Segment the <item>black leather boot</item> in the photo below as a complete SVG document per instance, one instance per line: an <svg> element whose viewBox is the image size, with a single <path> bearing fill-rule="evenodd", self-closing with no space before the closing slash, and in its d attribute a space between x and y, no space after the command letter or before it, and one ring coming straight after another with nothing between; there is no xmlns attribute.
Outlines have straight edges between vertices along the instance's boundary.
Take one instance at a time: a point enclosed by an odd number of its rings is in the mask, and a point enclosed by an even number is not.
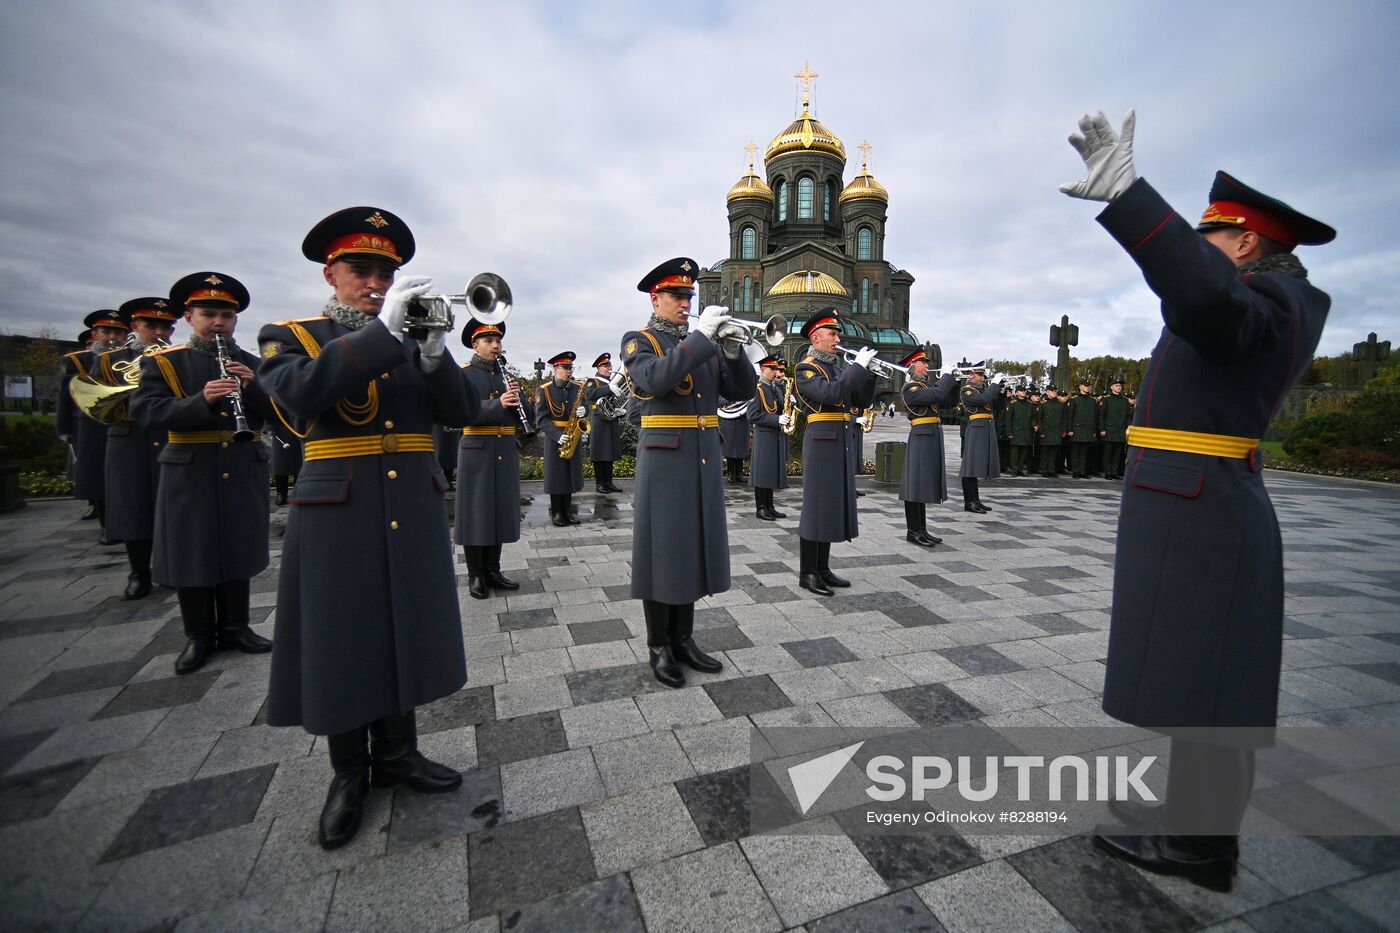
<svg viewBox="0 0 1400 933"><path fill-rule="evenodd" d="M561 495L560 514L566 525L576 525L581 524L581 520L576 517L572 505L572 494Z"/></svg>
<svg viewBox="0 0 1400 933"><path fill-rule="evenodd" d="M906 540L922 547L932 547L941 542L927 534L925 528L926 521L924 504L919 502L904 502L906 522Z"/></svg>
<svg viewBox="0 0 1400 933"><path fill-rule="evenodd" d="M651 600L642 600L646 625L650 667L656 680L667 687L678 688L685 686L685 677L679 666L670 641L670 613L667 605Z"/></svg>
<svg viewBox="0 0 1400 933"><path fill-rule="evenodd" d="M800 553L799 586L820 596L834 596L834 592L822 579L818 572L820 547L818 542L799 537Z"/></svg>
<svg viewBox="0 0 1400 933"><path fill-rule="evenodd" d="M421 793L441 793L453 791L461 784L461 774L450 767L429 760L417 750L415 713L389 715L369 724L371 744L371 786L377 788L393 787L401 784Z"/></svg>
<svg viewBox="0 0 1400 933"><path fill-rule="evenodd" d="M1115 835L1119 827L1100 827L1094 838L1095 844L1103 850L1154 873L1183 877L1207 889L1228 893L1232 890L1234 877L1237 872L1238 854L1223 843L1202 846L1195 844L1200 837L1180 837L1165 835Z"/></svg>
<svg viewBox="0 0 1400 933"><path fill-rule="evenodd" d="M468 572L468 592L471 597L477 599L487 599L489 595L485 578L485 569L480 547L471 545L463 545L464 557Z"/></svg>
<svg viewBox="0 0 1400 933"><path fill-rule="evenodd" d="M138 541L129 541L125 543L131 573L122 597L127 600L134 600L146 597L152 591L151 566L152 540L147 539Z"/></svg>
<svg viewBox="0 0 1400 933"><path fill-rule="evenodd" d="M723 663L708 655L699 649L693 638L694 614L694 605L670 605L670 632L672 652L677 661L695 670L707 673L717 673L723 669Z"/></svg>
<svg viewBox="0 0 1400 933"><path fill-rule="evenodd" d="M84 521L97 519L97 509L95 501L90 500L88 508L80 518Z"/></svg>
<svg viewBox="0 0 1400 933"><path fill-rule="evenodd" d="M520 589L520 584L504 576L500 568L502 545L485 546L483 550L486 562L485 574L486 582L493 588L511 591Z"/></svg>
<svg viewBox="0 0 1400 933"><path fill-rule="evenodd" d="M755 508L755 517L761 520L768 521L772 521L776 520L776 516L771 513L767 506L765 496L766 490L756 487L754 488Z"/></svg>
<svg viewBox="0 0 1400 933"><path fill-rule="evenodd" d="M110 546L116 543L111 540L108 536L105 520L106 511L105 506L105 500L96 500L94 504L96 511L96 516L99 526L99 533L98 544L102 546Z"/></svg>
<svg viewBox="0 0 1400 933"><path fill-rule="evenodd" d="M847 588L851 586L850 581L836 575L829 568L831 542L818 542L818 567L817 572L822 581L829 587L838 588Z"/></svg>
<svg viewBox="0 0 1400 933"><path fill-rule="evenodd" d="M989 511L980 503L977 485L977 480L973 478L962 478L962 486L965 511L981 514Z"/></svg>
<svg viewBox="0 0 1400 933"><path fill-rule="evenodd" d="M776 509L774 501L775 490L771 489L764 490L767 507L769 514L775 519L781 519L787 517L786 513L781 512Z"/></svg>
<svg viewBox="0 0 1400 933"><path fill-rule="evenodd" d="M237 650L244 653L255 654L266 653L272 651L272 641L252 631L250 627L250 580L224 582L214 588L217 619L215 642L216 648Z"/></svg>
<svg viewBox="0 0 1400 933"><path fill-rule="evenodd" d="M184 649L174 662L175 675L183 675L195 672L204 666L213 647L213 634L215 622L215 596L213 587L182 587L177 589L177 600L180 608L183 628L188 640Z"/></svg>
<svg viewBox="0 0 1400 933"><path fill-rule="evenodd" d="M319 842L324 849L335 849L351 841L358 831L362 821L364 801L369 791L369 760L366 726L361 726L349 731L328 736L329 754L334 774L319 821Z"/></svg>
<svg viewBox="0 0 1400 933"><path fill-rule="evenodd" d="M289 475L279 474L273 477L276 494L275 505L280 506L288 505Z"/></svg>

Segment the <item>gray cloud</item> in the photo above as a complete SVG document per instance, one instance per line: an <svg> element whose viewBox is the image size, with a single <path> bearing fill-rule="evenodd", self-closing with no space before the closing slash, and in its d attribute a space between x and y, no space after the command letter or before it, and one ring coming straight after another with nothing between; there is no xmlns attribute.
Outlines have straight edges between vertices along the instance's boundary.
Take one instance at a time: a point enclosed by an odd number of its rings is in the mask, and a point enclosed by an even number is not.
<svg viewBox="0 0 1400 933"><path fill-rule="evenodd" d="M728 250L723 194L743 170L743 144L765 145L795 114L794 72L808 58L818 72L815 112L854 150L864 137L875 145L873 171L891 193L888 258L915 274L912 329L956 356L1047 357L1046 327L1066 312L1083 328L1079 353L1147 354L1161 325L1153 300L1128 258L1093 221L1094 206L1059 196L1055 185L1078 176L1079 162L1065 140L1080 112L1101 107L1115 119L1137 107L1139 169L1186 216L1202 208L1212 172L1222 167L1339 227L1338 243L1301 254L1335 305L1321 351L1338 353L1373 329L1392 339L1400 332L1400 267L1397 262L1400 116L1381 102L1400 76L1392 50L1400 9L1386 2L1344 4L1338 11L1307 3L1010 5L866 3L660 5L651 3L411 4L391 14L379 3L59 3L7 5L0 13L0 165L0 326L22 334L51 323L66 335L89 309L164 290L183 273L208 267L239 276L255 297L242 325L245 342L262 322L316 313L327 293L315 266L299 257L300 238L319 217L348 204L379 203L407 219L420 245L410 269L455 292L475 272L490 268L511 280L519 309L506 344L517 364L569 347L590 360L646 316L634 281L662 258L687 253L709 266Z"/></svg>

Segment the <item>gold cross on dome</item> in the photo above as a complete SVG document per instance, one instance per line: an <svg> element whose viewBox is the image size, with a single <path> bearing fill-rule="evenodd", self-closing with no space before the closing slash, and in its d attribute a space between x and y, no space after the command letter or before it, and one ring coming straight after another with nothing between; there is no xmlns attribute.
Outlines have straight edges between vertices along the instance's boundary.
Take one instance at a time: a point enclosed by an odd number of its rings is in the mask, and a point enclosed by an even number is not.
<svg viewBox="0 0 1400 933"><path fill-rule="evenodd" d="M207 283L216 286L224 282L214 274L212 274L204 280Z"/></svg>
<svg viewBox="0 0 1400 933"><path fill-rule="evenodd" d="M873 147L866 139L857 148L862 152L862 170L866 169L868 165L870 152Z"/></svg>
<svg viewBox="0 0 1400 933"><path fill-rule="evenodd" d="M808 108L810 101L810 93L813 80L820 75L811 70L809 62L804 62L804 69L793 76L803 82L803 101L804 111Z"/></svg>
<svg viewBox="0 0 1400 933"><path fill-rule="evenodd" d="M745 147L748 159L748 166L752 174L753 167L754 167L755 155L758 149L755 143L751 139Z"/></svg>
<svg viewBox="0 0 1400 933"><path fill-rule="evenodd" d="M377 228L381 228L388 225L389 222L383 218L380 212L376 210L371 216L364 220Z"/></svg>

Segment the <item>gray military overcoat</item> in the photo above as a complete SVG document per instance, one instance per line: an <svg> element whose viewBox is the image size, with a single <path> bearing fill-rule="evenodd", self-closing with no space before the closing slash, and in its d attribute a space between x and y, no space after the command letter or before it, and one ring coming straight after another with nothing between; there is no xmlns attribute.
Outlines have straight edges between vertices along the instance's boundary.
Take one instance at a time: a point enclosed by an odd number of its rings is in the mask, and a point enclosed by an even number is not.
<svg viewBox="0 0 1400 933"><path fill-rule="evenodd" d="M455 505L454 540L458 545L489 546L515 542L520 538L520 469L519 446L514 432L520 424L518 409L503 406L499 398L507 390L495 364L475 356L462 370L474 396L479 399L479 412L472 425L461 432L457 457L457 489ZM528 419L533 417L533 408L527 399L521 398ZM484 433L487 428L508 429L510 433Z"/></svg>
<svg viewBox="0 0 1400 933"><path fill-rule="evenodd" d="M948 492L942 424L927 424L911 425L900 483L899 499L907 502L940 503L948 499ZM902 399L910 420L938 417L940 409L956 390L956 379L950 374L944 374L933 385L911 379L902 388Z"/></svg>
<svg viewBox="0 0 1400 933"><path fill-rule="evenodd" d="M107 426L104 470L105 522L108 539L115 541L147 541L153 537L155 504L160 472L159 458L166 441L164 430L146 430L130 418L129 401L120 406L117 423ZM124 375L113 368L117 364L139 359L141 352L129 347L124 347L97 355L90 374L99 381L116 387L124 384Z"/></svg>
<svg viewBox="0 0 1400 933"><path fill-rule="evenodd" d="M751 473L751 483L755 488L781 489L788 487L789 438L778 423L783 410L784 391L779 389L776 382L763 383L760 379L753 399L749 403L747 418L753 429Z"/></svg>
<svg viewBox="0 0 1400 933"><path fill-rule="evenodd" d="M959 477L984 479L1000 476L1000 458L994 417L977 417L983 415L992 415L994 406L1002 391L1002 386L989 382L983 383L981 387L969 382L960 390L959 399L965 414L965 429L962 445L962 458Z"/></svg>
<svg viewBox="0 0 1400 933"><path fill-rule="evenodd" d="M855 445L852 437L853 427L848 420L807 421L803 442L803 497L798 535L803 539L826 542L851 540L859 535L855 489ZM848 366L839 361L825 364L809 356L797 365L794 376L801 409L808 417L812 412L849 414L849 408L869 405L873 400L876 388L876 378L862 367Z"/></svg>
<svg viewBox="0 0 1400 933"><path fill-rule="evenodd" d="M590 429L587 440L589 460L593 462L614 462L622 456L619 420L610 420L597 413L595 407L598 402L613 395L605 380L597 377L591 377L585 381L586 388L584 398L590 409Z"/></svg>
<svg viewBox="0 0 1400 933"><path fill-rule="evenodd" d="M566 423L581 402L581 386L570 384L560 386L551 380L541 385L536 391L535 408L543 438L543 492L550 495L571 494L582 490L584 483L584 456L582 439L569 461L559 457L558 441L564 432Z"/></svg>

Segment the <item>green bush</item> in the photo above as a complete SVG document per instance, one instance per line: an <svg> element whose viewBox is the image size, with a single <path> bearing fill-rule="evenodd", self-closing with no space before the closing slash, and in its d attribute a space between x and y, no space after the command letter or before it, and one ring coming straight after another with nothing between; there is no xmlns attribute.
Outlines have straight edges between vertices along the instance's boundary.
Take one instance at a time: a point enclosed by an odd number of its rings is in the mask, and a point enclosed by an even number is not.
<svg viewBox="0 0 1400 933"><path fill-rule="evenodd" d="M66 496L73 494L73 482L63 475L41 472L20 472L20 489L26 496L41 497Z"/></svg>
<svg viewBox="0 0 1400 933"><path fill-rule="evenodd" d="M67 446L56 437L54 421L51 417L31 416L0 416L0 454L7 463L16 463L25 471L52 473L64 473L67 463Z"/></svg>
<svg viewBox="0 0 1400 933"><path fill-rule="evenodd" d="M1291 458L1306 466L1323 470L1355 470L1362 472L1400 469L1400 370L1384 370L1368 383L1360 393L1337 405L1321 406L1300 418L1283 444L1283 450Z"/></svg>

